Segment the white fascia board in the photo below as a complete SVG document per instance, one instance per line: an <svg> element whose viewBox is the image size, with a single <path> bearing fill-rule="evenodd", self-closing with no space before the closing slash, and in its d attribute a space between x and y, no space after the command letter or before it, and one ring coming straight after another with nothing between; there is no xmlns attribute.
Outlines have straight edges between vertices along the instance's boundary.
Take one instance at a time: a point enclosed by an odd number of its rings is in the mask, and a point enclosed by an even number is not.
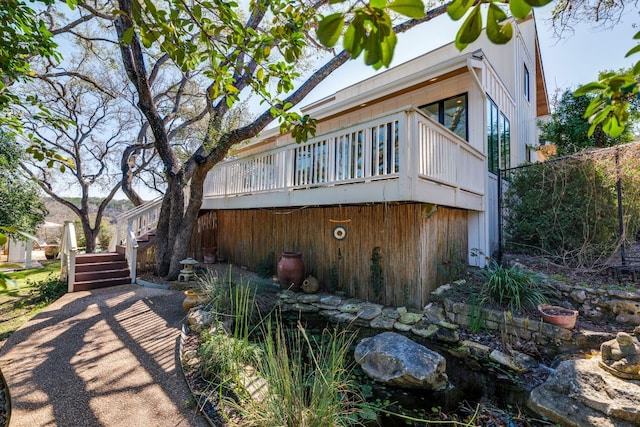
<svg viewBox="0 0 640 427"><path fill-rule="evenodd" d="M467 59L472 57L473 52L455 56L431 66L428 65L433 59L427 54L394 68L337 92L312 104L301 108L302 113L308 114L316 119L320 119L367 103L437 77L460 68L466 67ZM357 91L357 87L364 87L368 85L376 88L353 96L343 95L348 91ZM389 83L376 85L375 80L385 81L393 74L397 74L399 78L393 79ZM402 72L418 69L418 70L404 76Z"/></svg>

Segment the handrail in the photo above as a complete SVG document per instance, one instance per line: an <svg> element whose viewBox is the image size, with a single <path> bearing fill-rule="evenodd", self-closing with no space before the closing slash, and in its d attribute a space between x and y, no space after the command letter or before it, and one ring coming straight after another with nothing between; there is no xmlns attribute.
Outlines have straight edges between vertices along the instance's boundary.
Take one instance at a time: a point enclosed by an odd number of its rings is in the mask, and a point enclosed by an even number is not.
<svg viewBox="0 0 640 427"><path fill-rule="evenodd" d="M61 280L68 280L68 292L73 292L75 283L75 269L77 250L77 244L76 240L75 227L72 221L65 221L61 245Z"/></svg>

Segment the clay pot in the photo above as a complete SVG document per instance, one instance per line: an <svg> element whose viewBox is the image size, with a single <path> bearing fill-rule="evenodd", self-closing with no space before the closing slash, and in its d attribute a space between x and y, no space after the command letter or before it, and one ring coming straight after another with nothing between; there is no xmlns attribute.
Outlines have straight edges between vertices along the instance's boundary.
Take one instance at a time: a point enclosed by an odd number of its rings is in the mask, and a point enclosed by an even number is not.
<svg viewBox="0 0 640 427"><path fill-rule="evenodd" d="M538 305L538 309L541 314L543 320L548 323L571 330L575 325L579 311L575 310L567 309L563 307L544 304Z"/></svg>
<svg viewBox="0 0 640 427"><path fill-rule="evenodd" d="M301 252L283 252L278 262L277 269L278 278L281 289L289 289L296 292L299 291L305 277L305 267Z"/></svg>
<svg viewBox="0 0 640 427"><path fill-rule="evenodd" d="M206 297L203 295L201 291L193 289L189 289L184 291L185 298L182 303L183 310L188 313L190 309L199 305L204 305L207 301Z"/></svg>
<svg viewBox="0 0 640 427"><path fill-rule="evenodd" d="M217 247L213 246L215 247L202 247L202 250L203 262L207 264L212 263L216 263L217 253Z"/></svg>
<svg viewBox="0 0 640 427"><path fill-rule="evenodd" d="M313 294L311 293L316 293L319 289L320 288L318 279L310 275L304 281L301 286L302 290L306 293Z"/></svg>

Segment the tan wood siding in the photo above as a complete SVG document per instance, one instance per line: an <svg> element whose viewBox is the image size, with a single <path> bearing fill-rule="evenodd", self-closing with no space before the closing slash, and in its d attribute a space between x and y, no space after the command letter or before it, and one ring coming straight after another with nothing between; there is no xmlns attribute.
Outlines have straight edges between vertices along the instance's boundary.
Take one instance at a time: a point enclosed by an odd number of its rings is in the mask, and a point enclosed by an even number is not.
<svg viewBox="0 0 640 427"><path fill-rule="evenodd" d="M319 279L324 289L345 291L348 295L389 305L404 305L418 308L428 302L429 293L442 282L444 278L436 264L448 260L454 247L466 254L467 243L467 214L464 210L413 203L304 208L283 210L273 209L227 210L210 211L201 216L199 229L209 236L194 236L193 245L205 242L211 243L213 233L217 234L218 255L228 261L255 271L258 264L273 253L276 261L282 251L298 251L303 253L307 275L311 274ZM379 293L371 285L371 258L374 247L379 247L385 285ZM331 236L336 225L343 225L347 231L347 237L340 241ZM329 283L331 277L338 277L338 283ZM215 226L215 231L202 225Z"/></svg>

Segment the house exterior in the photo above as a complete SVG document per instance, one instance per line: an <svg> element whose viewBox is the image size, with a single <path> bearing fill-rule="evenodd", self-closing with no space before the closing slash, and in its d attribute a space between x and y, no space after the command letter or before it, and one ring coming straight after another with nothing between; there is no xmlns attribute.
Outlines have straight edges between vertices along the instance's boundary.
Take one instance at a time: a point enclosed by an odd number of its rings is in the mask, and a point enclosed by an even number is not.
<svg viewBox="0 0 640 427"><path fill-rule="evenodd" d="M484 36L460 53L452 43L345 89L303 108L302 112L317 119L317 136L301 144L273 129L236 151L233 158L217 165L207 176L204 201L192 249L195 256L201 257L201 248L215 246L219 257L254 270L266 263L275 263L281 251L302 251L307 273L315 275L326 290L341 290L354 297L391 305L424 306L431 291L448 279L453 280L461 264L480 265L498 248L497 171L527 161L528 147L537 146L537 118L548 114L549 109L535 24L532 18L514 23L514 37L507 45L492 45ZM382 280L372 280L372 271L382 272Z"/></svg>

